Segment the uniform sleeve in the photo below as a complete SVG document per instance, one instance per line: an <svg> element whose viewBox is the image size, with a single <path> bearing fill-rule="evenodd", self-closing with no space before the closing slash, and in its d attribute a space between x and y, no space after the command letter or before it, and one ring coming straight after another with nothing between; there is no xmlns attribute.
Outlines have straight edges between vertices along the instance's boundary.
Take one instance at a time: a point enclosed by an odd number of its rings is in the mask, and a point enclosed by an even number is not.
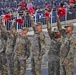
<svg viewBox="0 0 76 75"><path fill-rule="evenodd" d="M60 21L60 19L57 15L57 27L60 32L62 29L62 25Z"/></svg>
<svg viewBox="0 0 76 75"><path fill-rule="evenodd" d="M29 39L26 46L27 46L26 49L27 47L26 51L27 49L26 54L27 59L28 59L30 55L31 43Z"/></svg>
<svg viewBox="0 0 76 75"><path fill-rule="evenodd" d="M36 28L34 20L32 17L33 16L30 16L31 22L32 27L34 31L34 34L36 32Z"/></svg>
<svg viewBox="0 0 76 75"><path fill-rule="evenodd" d="M46 20L47 26L48 34L51 35L52 31L51 25L49 21L50 20Z"/></svg>
<svg viewBox="0 0 76 75"><path fill-rule="evenodd" d="M75 50L76 53L76 37L74 37L73 42L73 46Z"/></svg>
<svg viewBox="0 0 76 75"><path fill-rule="evenodd" d="M43 34L40 36L41 48L40 56L43 56L45 53L45 35Z"/></svg>
<svg viewBox="0 0 76 75"><path fill-rule="evenodd" d="M62 25L60 21L60 19L57 15L57 27L63 38L64 37L65 37L66 32L65 34L65 29L62 29Z"/></svg>
<svg viewBox="0 0 76 75"><path fill-rule="evenodd" d="M15 21L13 19L10 29L14 28L14 25Z"/></svg>
<svg viewBox="0 0 76 75"><path fill-rule="evenodd" d="M50 22L48 21L50 20L46 20L48 33L51 39L53 36L52 35L53 33Z"/></svg>
<svg viewBox="0 0 76 75"><path fill-rule="evenodd" d="M67 61L69 63L73 63L74 59L74 50L72 49L68 52L67 56L64 61Z"/></svg>
<svg viewBox="0 0 76 75"><path fill-rule="evenodd" d="M2 25L1 26L2 36L6 41L7 37L7 31L6 26L4 21Z"/></svg>

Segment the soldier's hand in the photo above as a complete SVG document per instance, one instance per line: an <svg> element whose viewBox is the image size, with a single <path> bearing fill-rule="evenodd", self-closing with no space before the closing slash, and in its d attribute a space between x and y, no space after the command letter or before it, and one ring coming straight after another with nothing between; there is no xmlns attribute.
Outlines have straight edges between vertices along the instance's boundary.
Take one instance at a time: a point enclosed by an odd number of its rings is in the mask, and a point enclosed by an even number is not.
<svg viewBox="0 0 76 75"><path fill-rule="evenodd" d="M57 15L57 19L59 19L59 15Z"/></svg>
<svg viewBox="0 0 76 75"><path fill-rule="evenodd" d="M24 62L27 58L28 57L23 57L22 59Z"/></svg>
<svg viewBox="0 0 76 75"><path fill-rule="evenodd" d="M21 62L22 61L26 59L23 57L20 58Z"/></svg>
<svg viewBox="0 0 76 75"><path fill-rule="evenodd" d="M42 56L39 56L38 59L41 60L42 58Z"/></svg>
<svg viewBox="0 0 76 75"><path fill-rule="evenodd" d="M14 24L15 20L15 19L13 19L12 21Z"/></svg>
<svg viewBox="0 0 76 75"><path fill-rule="evenodd" d="M2 19L2 22L5 23L5 21L6 20Z"/></svg>
<svg viewBox="0 0 76 75"><path fill-rule="evenodd" d="M6 20L2 19L3 26L5 26L5 21Z"/></svg>
<svg viewBox="0 0 76 75"><path fill-rule="evenodd" d="M62 63L66 66L68 63L69 62L65 61Z"/></svg>

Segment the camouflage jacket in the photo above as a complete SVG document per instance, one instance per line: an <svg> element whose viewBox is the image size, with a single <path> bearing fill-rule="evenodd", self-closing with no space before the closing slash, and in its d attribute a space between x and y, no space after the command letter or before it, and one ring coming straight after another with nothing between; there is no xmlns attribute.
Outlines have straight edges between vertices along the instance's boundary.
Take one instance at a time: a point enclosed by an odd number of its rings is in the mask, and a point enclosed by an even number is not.
<svg viewBox="0 0 76 75"><path fill-rule="evenodd" d="M62 62L67 61L69 65L70 64L74 64L74 58L76 50L76 40L75 36L71 35L73 36L68 36L70 37L66 36L65 40L66 41L62 43L61 50L61 58Z"/></svg>
<svg viewBox="0 0 76 75"><path fill-rule="evenodd" d="M44 36L43 32L37 33L36 30L36 26L33 19L31 21L32 27L34 31L33 42L34 43L32 49L32 55L35 56L43 56L45 53L45 34Z"/></svg>
<svg viewBox="0 0 76 75"><path fill-rule="evenodd" d="M2 28L3 28L3 35L6 40L6 51L5 49L6 54L11 54L13 52L16 39L16 37L14 33L15 32L16 34L16 31L14 27L14 22L12 22L10 30L12 32L12 36L10 33L10 32L7 31L6 26L5 24Z"/></svg>
<svg viewBox="0 0 76 75"><path fill-rule="evenodd" d="M67 56L65 60L67 60L69 64L70 63L74 63L74 58L76 51L76 37L72 35L71 37L70 35L70 49Z"/></svg>
<svg viewBox="0 0 76 75"><path fill-rule="evenodd" d="M15 56L19 58L20 59L22 57L27 57L27 59L30 55L30 48L31 44L30 41L27 36L25 37L21 36L23 35L18 35L18 37L16 39L16 43L14 49L15 52Z"/></svg>
<svg viewBox="0 0 76 75"><path fill-rule="evenodd" d="M71 36L67 35L64 29L62 29L62 26L60 22L60 19L58 17L57 21L57 25L58 29L60 32L62 36L61 39L62 44L60 50L60 60L62 65L64 61L67 61L68 63L68 65L73 64L74 64L74 57L76 49L76 39L74 35L73 37L73 33Z"/></svg>
<svg viewBox="0 0 76 75"><path fill-rule="evenodd" d="M60 58L60 50L61 42L61 38L55 38L54 35L54 31L52 31L51 26L48 20L47 22L47 27L48 33L50 37L50 48L48 54L49 59L51 60L55 60Z"/></svg>
<svg viewBox="0 0 76 75"><path fill-rule="evenodd" d="M16 37L14 35L10 35L9 33L6 34L7 38L7 42L6 46L7 44L6 49L6 54L10 54L13 53L14 49L15 41L16 41Z"/></svg>
<svg viewBox="0 0 76 75"><path fill-rule="evenodd" d="M43 56L45 52L45 39L44 41L45 37L44 35L41 31L41 33L35 33L33 37L34 38L33 43L32 54L35 56Z"/></svg>
<svg viewBox="0 0 76 75"><path fill-rule="evenodd" d="M3 30L5 30L3 25L1 25L0 32L1 30L0 41L0 53L4 51L5 51L6 47L6 44L5 46L6 42L6 38L4 33L5 31Z"/></svg>

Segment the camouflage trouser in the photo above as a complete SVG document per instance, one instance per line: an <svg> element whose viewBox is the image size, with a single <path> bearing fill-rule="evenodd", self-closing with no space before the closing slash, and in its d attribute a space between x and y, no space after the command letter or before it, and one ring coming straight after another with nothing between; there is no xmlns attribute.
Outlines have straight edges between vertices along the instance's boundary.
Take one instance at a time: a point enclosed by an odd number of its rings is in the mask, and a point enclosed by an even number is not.
<svg viewBox="0 0 76 75"><path fill-rule="evenodd" d="M6 56L5 53L0 53L0 75L8 75L7 64Z"/></svg>
<svg viewBox="0 0 76 75"><path fill-rule="evenodd" d="M32 70L30 71L32 71L32 75L42 75L41 70L41 68L42 60L40 60L37 58L32 58L31 61Z"/></svg>
<svg viewBox="0 0 76 75"><path fill-rule="evenodd" d="M60 61L59 60L57 61L49 61L48 64L48 75L60 75Z"/></svg>
<svg viewBox="0 0 76 75"><path fill-rule="evenodd" d="M14 68L14 72L15 74L13 75L26 75L26 61L21 60L21 61L17 59L15 59Z"/></svg>
<svg viewBox="0 0 76 75"><path fill-rule="evenodd" d="M8 55L7 56L7 60L8 70L8 74L10 75L14 75L14 57L13 53Z"/></svg>
<svg viewBox="0 0 76 75"><path fill-rule="evenodd" d="M74 64L69 64L65 66L66 71L66 75L74 75Z"/></svg>

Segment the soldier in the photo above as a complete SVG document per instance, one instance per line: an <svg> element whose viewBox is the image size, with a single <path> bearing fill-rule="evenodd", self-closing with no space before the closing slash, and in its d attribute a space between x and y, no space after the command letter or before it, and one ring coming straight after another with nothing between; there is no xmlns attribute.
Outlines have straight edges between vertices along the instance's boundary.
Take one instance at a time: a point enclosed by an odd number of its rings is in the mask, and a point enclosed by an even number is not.
<svg viewBox="0 0 76 75"><path fill-rule="evenodd" d="M66 51L67 53L67 47L64 46L65 36L66 36L65 31L65 29L62 29L62 28L59 17L57 14L57 27L58 29L61 34L61 44L62 42L60 49L60 75L66 75L65 67L64 67L63 63L65 56ZM64 50L65 50L65 51L64 52Z"/></svg>
<svg viewBox="0 0 76 75"><path fill-rule="evenodd" d="M7 60L7 64L8 74L13 75L14 75L14 47L16 38L15 35L14 23L15 21L13 19L12 23L11 28L8 33L6 30L5 20L3 23L4 27L4 34L3 35L7 38L6 47L5 53L6 53Z"/></svg>
<svg viewBox="0 0 76 75"><path fill-rule="evenodd" d="M52 31L51 26L48 19L47 21L46 19L47 23L47 27L48 33L50 37L50 48L48 54L48 75L60 75L60 53L61 39L61 35L59 31Z"/></svg>
<svg viewBox="0 0 76 75"><path fill-rule="evenodd" d="M21 34L18 34L16 40L16 44L14 49L15 53L15 57L14 60L15 58L14 68L14 72L15 74L13 75L26 75L26 60L29 58L30 54L30 48L31 44L29 39L28 38L27 34L28 32L28 28L24 27L25 28L22 28Z"/></svg>
<svg viewBox="0 0 76 75"><path fill-rule="evenodd" d="M40 23L40 22L35 25L33 18L30 16L31 22L34 32L33 40L32 53L32 57L31 62L32 66L32 70L31 70L33 75L42 75L41 72L41 67L43 55L45 54L45 36L42 31L42 23Z"/></svg>
<svg viewBox="0 0 76 75"><path fill-rule="evenodd" d="M5 44L6 40L3 34L4 32L4 28L3 30L4 25L2 23L0 26L0 75L8 75L7 66L7 62L5 52L6 47Z"/></svg>
<svg viewBox="0 0 76 75"><path fill-rule="evenodd" d="M61 60L62 61L60 61L62 65L63 69L61 71L61 75L74 75L74 58L76 47L76 39L74 35L73 34L73 28L74 28L73 24L69 24L66 26L65 27L65 31L63 31L62 26L60 22L59 16L58 18L58 28L62 35L62 41L61 52L61 56L60 54L61 58L60 56ZM64 33L65 35L66 36L63 35ZM62 73L62 71L63 71L63 72Z"/></svg>
<svg viewBox="0 0 76 75"><path fill-rule="evenodd" d="M72 24L68 25L70 26L65 26L66 34L67 35L69 44L68 51L66 54L66 57L63 63L65 67L66 71L66 74L69 75L74 75L74 58L76 47L76 38L73 34L73 28L74 28Z"/></svg>

